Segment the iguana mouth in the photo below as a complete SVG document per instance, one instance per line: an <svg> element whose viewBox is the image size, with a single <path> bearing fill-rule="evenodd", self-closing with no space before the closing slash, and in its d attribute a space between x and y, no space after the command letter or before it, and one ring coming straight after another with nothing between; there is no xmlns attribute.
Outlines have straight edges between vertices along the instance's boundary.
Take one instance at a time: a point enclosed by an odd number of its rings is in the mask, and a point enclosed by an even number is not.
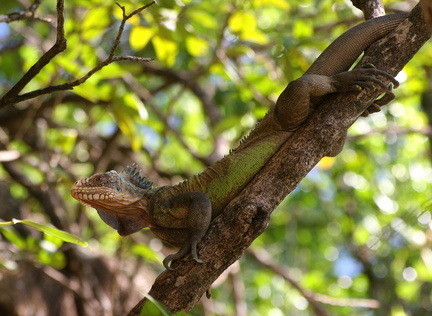
<svg viewBox="0 0 432 316"><path fill-rule="evenodd" d="M72 196L77 198L80 200L92 201L103 200L107 199L107 200L115 198L113 194L101 194L97 193L93 194L89 193L82 193L74 192L73 191Z"/></svg>
<svg viewBox="0 0 432 316"><path fill-rule="evenodd" d="M79 200L80 201L89 202L87 201L109 200L114 199L115 195L110 191L112 190L106 187L81 187L82 184L81 181L77 181L71 189L71 194L74 198ZM107 191L108 192L103 192L103 191Z"/></svg>

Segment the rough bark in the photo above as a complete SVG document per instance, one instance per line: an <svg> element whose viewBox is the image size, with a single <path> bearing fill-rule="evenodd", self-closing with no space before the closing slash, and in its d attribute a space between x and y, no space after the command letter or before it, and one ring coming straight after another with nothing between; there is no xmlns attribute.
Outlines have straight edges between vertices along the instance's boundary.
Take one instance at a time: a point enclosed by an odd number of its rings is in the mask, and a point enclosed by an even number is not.
<svg viewBox="0 0 432 316"><path fill-rule="evenodd" d="M366 20L386 14L385 13L384 6L382 0L352 0L353 5L362 11L364 15Z"/></svg>
<svg viewBox="0 0 432 316"><path fill-rule="evenodd" d="M192 309L200 299L204 293L224 270L241 257L246 248L266 229L272 212L285 197L290 193L329 150L331 146L356 120L378 93L363 90L359 93L348 93L331 96L325 100L317 111L295 133L236 199L229 204L222 215L213 221L207 234L199 245L199 256L206 264L198 264L188 256L174 262L175 271L162 273L156 280L149 294L164 305L172 312ZM371 63L380 69L386 70L391 74L396 75L430 37L430 31L425 23L418 5L412 12L408 20L399 26L393 33L376 43L368 50L363 62ZM142 299L130 312L129 316L137 316L146 299Z"/></svg>

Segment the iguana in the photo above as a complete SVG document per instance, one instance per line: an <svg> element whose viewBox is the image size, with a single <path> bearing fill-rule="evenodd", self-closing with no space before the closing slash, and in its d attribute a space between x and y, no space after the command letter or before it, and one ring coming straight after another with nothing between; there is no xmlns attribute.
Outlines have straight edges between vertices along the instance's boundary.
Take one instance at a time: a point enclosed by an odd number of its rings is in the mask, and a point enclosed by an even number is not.
<svg viewBox="0 0 432 316"><path fill-rule="evenodd" d="M80 202L96 209L102 219L122 236L128 235L147 227L160 239L174 246L180 247L179 251L166 257L162 264L169 270L171 261L177 259L190 252L194 261L202 262L197 255L197 245L208 229L210 223L247 185L252 179L317 107L324 96L330 93L358 90L365 88L378 88L387 95L373 104L363 113L375 112L393 97L389 86L385 85L377 76L387 79L397 88L398 82L390 75L373 67L358 68L348 71L361 53L374 42L389 33L406 18L408 14L392 14L364 22L350 29L334 41L317 59L302 77L290 83L280 95L275 105L237 148L202 172L176 185L155 187L151 181L143 176L136 165L128 166L118 173L114 171L99 173L75 182L71 189L71 195ZM345 135L332 149L328 155L334 156L342 150Z"/></svg>

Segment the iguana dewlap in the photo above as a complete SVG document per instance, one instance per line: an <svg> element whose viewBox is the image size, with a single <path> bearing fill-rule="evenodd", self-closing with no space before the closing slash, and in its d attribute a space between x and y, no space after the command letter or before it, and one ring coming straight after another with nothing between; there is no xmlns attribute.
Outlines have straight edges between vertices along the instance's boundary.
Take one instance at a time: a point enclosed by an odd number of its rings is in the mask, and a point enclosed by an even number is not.
<svg viewBox="0 0 432 316"><path fill-rule="evenodd" d="M389 33L406 18L407 14L396 14L381 17L364 22L349 30L338 38L324 51L303 76L288 85L278 99L275 106L258 124L245 141L229 154L202 172L177 185L156 187L149 180L142 176L136 166L128 166L120 172L110 171L77 181L71 189L72 196L82 203L95 208L103 220L123 236L136 232L145 227L149 227L158 238L180 248L179 252L168 256L164 261L164 266L168 269L171 261L191 252L193 258L200 263L197 254L197 244L205 234L212 219L219 215L231 200L235 198L278 150L317 107L320 99L325 95L331 93L358 90L362 88L378 87L389 96L393 96L386 85L378 77L385 78L397 86L397 81L387 73L372 67L348 70L363 51L374 42ZM329 155L335 155L340 152L344 141L343 137L332 149ZM367 111L377 111L376 105L371 105Z"/></svg>

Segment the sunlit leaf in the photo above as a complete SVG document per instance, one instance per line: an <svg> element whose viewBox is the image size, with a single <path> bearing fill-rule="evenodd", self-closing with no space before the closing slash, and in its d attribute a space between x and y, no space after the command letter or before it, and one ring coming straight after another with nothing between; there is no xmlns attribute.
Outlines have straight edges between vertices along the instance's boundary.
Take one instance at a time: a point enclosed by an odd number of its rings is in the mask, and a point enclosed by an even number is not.
<svg viewBox="0 0 432 316"><path fill-rule="evenodd" d="M95 75L98 80L105 79L110 79L121 78L126 72L126 71L122 65L122 62L116 62L118 63L113 63L103 68L95 74Z"/></svg>
<svg viewBox="0 0 432 316"><path fill-rule="evenodd" d="M132 28L129 39L130 44L133 50L138 51L144 48L150 40L156 33L157 32L157 28L151 27L147 27L138 25Z"/></svg>
<svg viewBox="0 0 432 316"><path fill-rule="evenodd" d="M217 24L216 17L212 15L208 12L199 8L200 7L192 7L186 11L186 14L189 18L191 22L200 26L202 26L209 29L215 29L217 28Z"/></svg>
<svg viewBox="0 0 432 316"><path fill-rule="evenodd" d="M264 44L268 42L267 36L259 30L257 28L256 17L249 13L241 11L237 11L237 12L233 14L229 20L229 25L233 32L233 33L238 34L243 41L250 41L261 44Z"/></svg>
<svg viewBox="0 0 432 316"><path fill-rule="evenodd" d="M109 8L104 6L100 6L88 11L87 15L84 18L82 22L83 37L87 40L90 40L97 36L99 36L110 23L110 16L111 16Z"/></svg>
<svg viewBox="0 0 432 316"><path fill-rule="evenodd" d="M256 6L274 6L284 10L288 10L290 7L290 6L287 0L253 0L252 3Z"/></svg>
<svg viewBox="0 0 432 316"><path fill-rule="evenodd" d="M312 35L313 33L313 29L311 25L305 21L301 19L298 19L294 24L293 35L298 38L304 37L308 37Z"/></svg>
<svg viewBox="0 0 432 316"><path fill-rule="evenodd" d="M328 169L332 167L335 161L335 158L333 157L325 157L321 159L318 165L319 168L324 170Z"/></svg>
<svg viewBox="0 0 432 316"><path fill-rule="evenodd" d="M152 42L154 46L157 58L157 60L164 63L168 66L172 66L174 63L176 59L178 52L178 45L175 41L155 35L152 40Z"/></svg>
<svg viewBox="0 0 432 316"><path fill-rule="evenodd" d="M236 11L230 18L229 21L229 25L231 29L234 33L239 33L241 34L251 30L253 31L254 30L256 26L256 22L255 17L251 14L247 12L240 11Z"/></svg>
<svg viewBox="0 0 432 316"><path fill-rule="evenodd" d="M187 49L192 56L199 57L206 55L208 51L209 46L208 42L204 40L194 36L187 36L185 40L186 45Z"/></svg>
<svg viewBox="0 0 432 316"><path fill-rule="evenodd" d="M118 100L113 105L113 113L117 123L120 129L126 137L128 137L131 142L132 149L136 151L140 150L142 146L142 139L138 131L136 123L136 119L141 117L145 117L147 113L141 102L137 98L130 95L127 99L126 103L124 98L117 98Z"/></svg>
<svg viewBox="0 0 432 316"><path fill-rule="evenodd" d="M90 84L86 84L88 85L80 85L74 88L73 92L92 102L96 102L99 100L98 93L98 88Z"/></svg>

